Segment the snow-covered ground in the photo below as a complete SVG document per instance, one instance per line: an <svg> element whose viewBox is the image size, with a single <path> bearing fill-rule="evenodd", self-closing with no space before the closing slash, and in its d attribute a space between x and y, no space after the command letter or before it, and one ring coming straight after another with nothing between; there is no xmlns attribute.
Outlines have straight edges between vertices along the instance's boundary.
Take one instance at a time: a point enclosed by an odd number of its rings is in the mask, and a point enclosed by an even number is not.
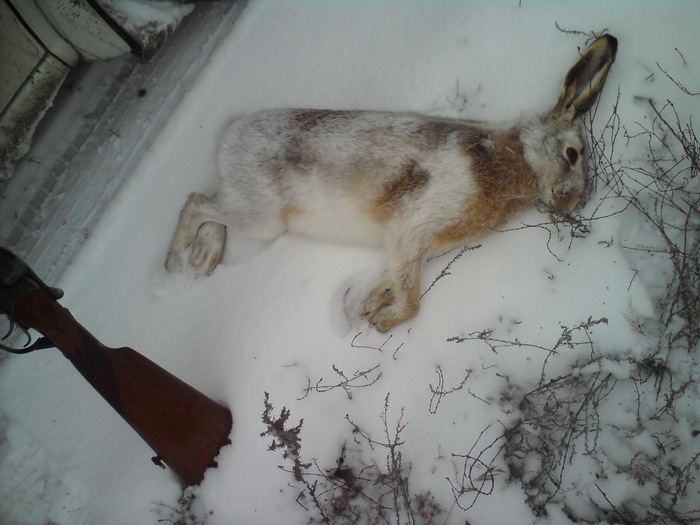
<svg viewBox="0 0 700 525"><path fill-rule="evenodd" d="M558 30L608 31L619 39L619 51L593 124L601 128L615 103L623 125L649 121L649 109L634 97L671 98L680 92L655 63L692 90L698 91L700 4L687 2L404 2L353 2L252 0L110 206L59 284L67 293L62 303L106 345L133 347L208 395L229 405L235 418L231 442L197 491L196 512L210 524L298 524L308 521L291 474L277 468L286 462L279 451L267 451L271 437L261 437L265 391L276 409L290 408L292 425L302 418L302 458L332 469L346 444L366 461L383 465L386 449L368 447L348 419L377 441L385 440L382 411L391 432L401 420L402 462L411 465L411 491L429 491L447 512L434 523L492 524L571 523L555 500L547 516L535 517L524 501L523 490L503 472L496 477L493 494L481 497L467 512L456 506L449 482L459 478L462 459L477 442L486 446L511 419L499 400L507 389L529 390L538 384L548 352L563 332L591 318L608 320L589 329L596 352L618 356L638 352L644 343L628 322L629 315L652 316L667 267L620 246L654 243L653 233L632 210L594 222L585 238L549 237L549 229L518 227L547 219L534 209L513 220L506 229L478 240L430 287L460 250L430 260L424 272L420 315L387 335L375 332L356 315L361 297L381 278L382 254L372 249L324 244L287 235L267 244L229 232L224 261L210 277L195 279L193 273L167 274L162 265L180 207L189 192L216 190L215 155L218 137L232 116L268 107L352 108L412 111L500 122L546 111L555 103L562 78L586 43L586 36ZM8 359L0 369L0 424L6 440L0 446L0 521L4 524L155 524L177 504L182 488L174 475L152 466L150 450L55 350ZM581 501L567 503L580 517L597 493L592 487L597 481L612 501L630 494L649 498L648 487L597 479L597 467L579 459L573 466ZM592 352L590 345L563 347L547 361L547 376L561 376ZM604 433L598 445L615 465L636 449ZM492 349L481 340L448 341L488 329L497 337L533 344ZM620 204L612 199L601 204L602 187L582 214L601 206L600 217ZM687 97L676 106L682 116L700 118L697 103ZM615 154L628 162L644 152L621 141ZM623 423L626 413L609 408L603 421Z"/></svg>

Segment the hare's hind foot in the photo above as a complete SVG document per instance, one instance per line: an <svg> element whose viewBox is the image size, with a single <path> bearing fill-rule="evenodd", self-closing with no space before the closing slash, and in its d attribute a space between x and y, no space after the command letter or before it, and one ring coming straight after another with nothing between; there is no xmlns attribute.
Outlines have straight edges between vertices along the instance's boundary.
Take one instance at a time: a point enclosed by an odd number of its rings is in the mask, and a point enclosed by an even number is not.
<svg viewBox="0 0 700 525"><path fill-rule="evenodd" d="M168 272L182 271L186 259L193 268L198 276L209 275L221 261L223 256L226 238L226 229L224 225L212 222L207 222L202 225L197 232L193 241L187 246L174 245L170 247L166 260L165 267ZM188 259L186 251L191 248Z"/></svg>
<svg viewBox="0 0 700 525"><path fill-rule="evenodd" d="M412 318L418 313L418 301L410 300L398 300L394 291L394 287L391 280L385 280L373 289L362 302L360 314L364 318L376 329L380 332L386 332L395 326Z"/></svg>
<svg viewBox="0 0 700 525"><path fill-rule="evenodd" d="M177 226L171 241L165 264L167 271L176 271L182 269L187 251L191 249L188 261L195 268L197 275L208 275L219 263L223 255L226 236L226 228L222 223L211 221L219 217L211 211L212 205L212 199L204 194L192 193L188 198L180 213Z"/></svg>
<svg viewBox="0 0 700 525"><path fill-rule="evenodd" d="M222 224L211 222L207 222L200 227L193 243L191 252L189 262L199 276L209 275L221 261L223 256L226 238L226 227Z"/></svg>

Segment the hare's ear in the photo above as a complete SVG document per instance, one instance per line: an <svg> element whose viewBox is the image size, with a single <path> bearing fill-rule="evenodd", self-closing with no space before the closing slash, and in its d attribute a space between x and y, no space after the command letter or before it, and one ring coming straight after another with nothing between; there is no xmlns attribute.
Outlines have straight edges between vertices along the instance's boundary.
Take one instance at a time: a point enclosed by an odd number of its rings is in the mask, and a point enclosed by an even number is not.
<svg viewBox="0 0 700 525"><path fill-rule="evenodd" d="M609 34L599 38L581 55L579 59L569 71L566 76L558 102L547 118L573 120L586 112L592 107L603 87L610 69L615 59L617 50L617 39Z"/></svg>

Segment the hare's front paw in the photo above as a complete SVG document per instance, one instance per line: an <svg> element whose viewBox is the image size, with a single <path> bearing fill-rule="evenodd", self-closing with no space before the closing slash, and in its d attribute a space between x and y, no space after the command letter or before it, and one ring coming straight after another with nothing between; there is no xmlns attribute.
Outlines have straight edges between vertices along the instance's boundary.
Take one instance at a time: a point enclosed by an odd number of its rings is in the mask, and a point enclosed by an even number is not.
<svg viewBox="0 0 700 525"><path fill-rule="evenodd" d="M361 307L361 315L380 332L385 332L401 322L406 318L396 305L396 300L391 281L386 280L372 290L363 301Z"/></svg>
<svg viewBox="0 0 700 525"><path fill-rule="evenodd" d="M191 265L195 268L197 274L201 276L207 275L212 272L222 259L225 245L226 235L226 227L218 223L208 222L202 225L198 231L192 246L192 250L189 261Z"/></svg>

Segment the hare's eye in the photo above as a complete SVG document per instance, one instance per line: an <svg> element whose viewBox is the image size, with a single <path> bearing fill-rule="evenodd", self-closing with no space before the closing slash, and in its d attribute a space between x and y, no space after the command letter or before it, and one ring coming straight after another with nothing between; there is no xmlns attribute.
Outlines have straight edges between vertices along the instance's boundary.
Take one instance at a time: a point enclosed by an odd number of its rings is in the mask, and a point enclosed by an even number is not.
<svg viewBox="0 0 700 525"><path fill-rule="evenodd" d="M578 159L579 155L577 151L572 147L567 147L566 150L566 155L571 165L574 165Z"/></svg>

